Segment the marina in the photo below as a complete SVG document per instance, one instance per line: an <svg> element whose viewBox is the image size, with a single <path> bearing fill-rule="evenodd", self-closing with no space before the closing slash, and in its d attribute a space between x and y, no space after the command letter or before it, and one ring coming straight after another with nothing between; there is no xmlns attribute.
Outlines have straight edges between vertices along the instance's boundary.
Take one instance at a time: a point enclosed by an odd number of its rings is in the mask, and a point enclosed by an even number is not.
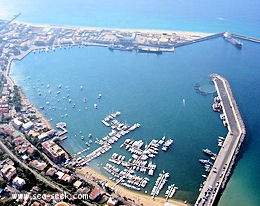
<svg viewBox="0 0 260 206"><path fill-rule="evenodd" d="M142 179L134 174L137 172L147 174L152 177L156 168L156 164L153 164L151 159L156 157L159 152L159 147L163 144L166 137L164 136L159 140L154 139L148 144L146 144L143 149L144 142L141 140L136 140L126 139L120 148L124 148L132 154L130 159L126 160L126 157L117 153L113 153L109 160L110 162L124 167L123 171L108 163L106 165L104 168L106 171L112 175L111 179L116 182L114 188L118 183L126 187L134 189L139 191L141 185L141 188L145 188L148 182L149 182L149 178L146 177ZM169 177L169 173L162 173L159 177L163 176L162 180L158 180L151 193L153 197L157 196L165 183L167 178ZM173 140L169 139L170 140L167 144L169 147ZM148 158L150 161L148 162Z"/></svg>

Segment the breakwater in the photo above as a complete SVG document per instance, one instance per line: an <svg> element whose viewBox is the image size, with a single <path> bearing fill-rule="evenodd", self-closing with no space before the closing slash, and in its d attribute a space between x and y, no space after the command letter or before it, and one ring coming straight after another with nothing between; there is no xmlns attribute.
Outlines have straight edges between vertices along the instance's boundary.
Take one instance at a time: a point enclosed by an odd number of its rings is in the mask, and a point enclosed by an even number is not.
<svg viewBox="0 0 260 206"><path fill-rule="evenodd" d="M219 33L211 35L204 37L194 40L184 42L178 43L174 45L175 49L177 47L179 47L195 43L208 40L216 38L223 36L223 33L225 32L220 32L222 33Z"/></svg>
<svg viewBox="0 0 260 206"><path fill-rule="evenodd" d="M243 142L246 132L245 127L234 98L229 84L227 80L221 76L216 74L212 74L211 77L213 79L222 108L224 117L226 122L227 122L228 132L224 142L217 156L214 164L203 186L195 204L195 205L199 206L208 205L216 205L222 192L224 189L230 176L235 160L242 142Z"/></svg>
<svg viewBox="0 0 260 206"><path fill-rule="evenodd" d="M255 38L247 36L237 34L231 33L231 36L234 37L245 40L257 43L260 43L260 39Z"/></svg>

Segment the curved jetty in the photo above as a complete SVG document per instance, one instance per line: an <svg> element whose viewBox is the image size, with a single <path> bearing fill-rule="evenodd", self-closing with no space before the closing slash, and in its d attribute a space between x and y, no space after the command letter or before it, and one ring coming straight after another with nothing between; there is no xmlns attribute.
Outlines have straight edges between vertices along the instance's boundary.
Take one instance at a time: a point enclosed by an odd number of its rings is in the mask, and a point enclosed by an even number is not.
<svg viewBox="0 0 260 206"><path fill-rule="evenodd" d="M212 74L211 77L215 85L220 102L223 113L226 118L225 119L228 130L227 136L226 137L213 165L211 170L203 186L195 204L196 206L211 205L216 205L221 193L224 189L227 182L228 178L231 173L232 167L234 164L236 156L239 151L240 146L244 139L246 132L245 127L238 109L238 107L232 94L230 86L227 80L221 76L217 74Z"/></svg>

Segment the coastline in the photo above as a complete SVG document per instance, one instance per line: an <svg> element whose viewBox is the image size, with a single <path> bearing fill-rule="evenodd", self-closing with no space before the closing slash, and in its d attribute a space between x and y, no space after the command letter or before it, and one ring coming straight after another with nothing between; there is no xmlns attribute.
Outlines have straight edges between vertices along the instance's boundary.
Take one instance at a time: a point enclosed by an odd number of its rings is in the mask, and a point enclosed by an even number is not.
<svg viewBox="0 0 260 206"><path fill-rule="evenodd" d="M50 123L44 115L38 111L38 109L34 106L36 105L33 105L25 95L22 90L21 88L19 89L21 98L21 103L24 105L31 105L35 111L35 114L37 118L41 119L41 120L45 125L48 129L51 129L52 127Z"/></svg>
<svg viewBox="0 0 260 206"><path fill-rule="evenodd" d="M191 31L171 30L165 30L149 29L145 29L125 28L118 28L100 27L96 27L78 26L62 25L42 24L32 23L28 22L14 21L14 23L25 24L32 26L38 27L49 28L56 28L71 29L75 29L94 30L104 30L115 31L132 32L136 32L160 34L165 33L175 33L179 35L188 36L204 37L207 36L215 34L210 32L208 34L207 32Z"/></svg>
<svg viewBox="0 0 260 206"><path fill-rule="evenodd" d="M116 191L120 196L124 196L133 200L137 203L139 203L145 206L157 204L155 205L164 205L166 201L164 197L157 197L153 200L151 196L137 192L131 190L119 185L116 186ZM119 31L128 32L140 32L157 34L161 34L165 32L170 32L187 37L190 35L196 36L196 38L200 38L211 34L200 33L198 32L172 31L158 30L146 30L124 29L119 29L109 28L111 29L105 28L111 31L115 30ZM13 60L17 60L20 61L33 51L33 50L38 49L43 49L47 47L45 46L40 47L32 46L28 50L21 53L20 55L11 57L9 60L7 68L5 72L6 78L7 76L8 81L12 86L16 85L18 86L10 76L11 69ZM81 169L77 169L76 171L84 176L87 174L90 174L86 177L92 178L95 180L99 179L107 181L110 186L113 186L115 183L106 177L106 176L99 173L94 169L88 166ZM50 123L46 117L34 106L26 96L20 87L21 103L27 105L31 105L35 111L35 115L45 124L48 129L51 129L52 127ZM190 204L184 203L184 200L180 200L168 199L169 206L171 205L178 206L184 206ZM103 29L101 28L79 27L82 29L90 29L88 30ZM38 24L34 26L45 27L55 27L51 25L38 25ZM61 28L65 28L70 28L65 26ZM62 26L55 26L59 28ZM70 27L75 29L76 27Z"/></svg>
<svg viewBox="0 0 260 206"><path fill-rule="evenodd" d="M204 38L211 34L196 32L175 31L163 30L144 30L126 29L102 28L80 27L71 27L72 29L76 29L97 30L101 30L118 31L123 32L121 31L128 32L141 32L146 33L149 35L157 34L161 34L170 32L175 35L182 36L187 40L185 41L191 41L193 36L193 38ZM154 201L149 195L148 195L133 191L122 186L116 186L116 190L118 191L121 196L125 196L133 200L138 203L145 205L164 205L166 199L161 197L156 197ZM11 82L13 82L13 86L15 84L8 74L10 73L12 60L21 60L25 57L32 51L35 49L43 49L48 46L39 47L31 46L26 52L22 52L21 54L10 58L6 74ZM92 168L86 167L81 170L77 171L85 176L86 173L90 174L94 174L94 179L99 179L106 180L111 187L114 183L105 176L100 174ZM50 130L51 126L49 122L26 97L21 89L21 97L25 104L31 105L35 109L36 115L39 119L40 117L42 121ZM64 28L68 29L70 27L64 26L40 25L37 24L36 26L43 28L51 28L55 27L60 28ZM173 204L182 206L187 204L180 200L168 200L168 202ZM34 24L26 24L30 25L34 26Z"/></svg>
<svg viewBox="0 0 260 206"><path fill-rule="evenodd" d="M213 2L220 5L217 7L212 7L212 3L206 2L200 5L192 1L193 6L188 6L182 2L172 2L165 4L151 2L144 7L139 8L135 7L131 9L131 1L130 7L124 2L114 6L112 2L105 2L106 8L102 9L96 2L89 8L87 4L88 11L84 11L85 5L76 5L64 4L49 7L42 3L41 8L37 8L35 4L30 5L25 3L19 2L19 7L10 3L3 4L3 18L11 19L14 14L22 11L24 14L15 20L19 21L23 21L35 23L75 26L73 25L97 27L128 28L151 29L156 28L156 30L167 29L174 30L211 32L214 33L225 29L238 34L253 36L260 38L260 34L257 30L257 17L256 1L245 4L241 2L237 2L225 4L225 2ZM194 54L198 54L197 61L192 60L190 64L194 67L194 73L200 74L204 75L205 71L214 70L229 79L235 94L239 94L237 99L245 122L249 127L250 136L241 149L242 153L238 156L233 173L219 203L221 205L254 205L258 205L260 201L256 191L260 191L257 183L252 180L257 179L258 165L255 160L258 148L256 143L257 131L257 127L251 126L257 122L257 114L258 108L255 106L258 101L257 94L257 80L255 83L255 77L257 77L257 57L258 45L253 45L248 41L243 42L245 47L241 51L226 42L223 45L220 38L212 41L218 43L214 46L210 43L208 51L208 55L198 55L201 48L205 49L205 44L208 45L208 41L197 44L185 46L179 49L175 47L176 54L171 53L157 57L163 59L167 55L171 55L176 62L179 56L183 59L186 53L188 58ZM49 50L50 56L55 57L58 52L70 53L76 51L92 50L93 48L86 46L79 47L82 49L74 48L68 51L71 48L55 48L57 53L52 55L53 51ZM44 51L36 51L36 56L33 51L25 58L23 62L32 57L41 58L46 55ZM55 127L56 118L52 121L46 111L39 108L38 102L36 105L38 109L49 121ZM14 61L12 65L11 76L19 86L22 86L13 75L15 68L19 61ZM189 110L191 95L183 96L188 104L185 109ZM23 90L29 100L36 103L29 94L25 88ZM203 101L198 101L198 105L196 111L202 107ZM110 176L101 169L97 168L101 173L109 177ZM223 14L223 9L226 10L230 9L228 15ZM194 16L194 10L199 15L202 10L202 16ZM63 142L70 145L70 138ZM138 9L135 14L128 10ZM138 56L143 55L147 55L149 59L151 54L137 54ZM196 76L195 81L204 81ZM114 51L114 56L118 55L120 51ZM208 144L212 138L203 141ZM160 68L160 71L168 68L168 63L165 68ZM183 135L181 143L187 138ZM182 157L181 155L175 155L176 159ZM201 57L204 57L204 61L200 63ZM208 69L204 69L204 64L208 66ZM99 48L103 51L109 48ZM171 107L177 106L171 102ZM191 189L190 185L184 184L184 185ZM71 11L75 8L78 7L77 11ZM179 191L177 191L177 198L179 198ZM192 74L185 76L190 78ZM235 194L241 194L237 198ZM135 5L141 3L136 1ZM104 91L102 95L106 98ZM223 130L217 128L218 132ZM193 141L194 145L199 144ZM123 55L133 55L131 53ZM211 118L211 122L216 119ZM186 51L184 55L182 51ZM209 54L209 58L205 59ZM242 57L243 61L239 61ZM170 68L174 68L171 64ZM208 147L212 146L204 144Z"/></svg>
<svg viewBox="0 0 260 206"><path fill-rule="evenodd" d="M142 204L145 206L155 205L160 206L162 206L166 203L165 198L161 197L156 197L153 201L152 197L148 194L144 194L127 189L123 186L117 185L115 188L115 192L121 196L124 197L124 196L133 200L134 200L135 203ZM100 174L100 173L89 166L85 166L80 169L76 169L76 172L86 177L95 181L100 180L105 180L108 184L108 185L112 187L115 183L104 175ZM184 206L191 205L181 200L172 199L168 199L169 206Z"/></svg>

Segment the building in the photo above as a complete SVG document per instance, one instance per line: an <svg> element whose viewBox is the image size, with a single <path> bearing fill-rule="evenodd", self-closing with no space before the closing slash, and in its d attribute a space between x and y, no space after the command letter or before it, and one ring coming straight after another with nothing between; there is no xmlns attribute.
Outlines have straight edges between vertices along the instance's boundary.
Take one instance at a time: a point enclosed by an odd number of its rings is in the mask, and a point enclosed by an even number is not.
<svg viewBox="0 0 260 206"><path fill-rule="evenodd" d="M30 166L40 171L43 171L47 166L48 165L44 162L41 162L37 160L33 160L29 162L29 166Z"/></svg>
<svg viewBox="0 0 260 206"><path fill-rule="evenodd" d="M63 160L67 158L67 154L66 153L61 147L51 140L49 140L42 143L42 148L45 153L55 162L63 161Z"/></svg>
<svg viewBox="0 0 260 206"><path fill-rule="evenodd" d="M36 148L32 146L29 146L27 149L27 154L29 155L33 155L36 150Z"/></svg>
<svg viewBox="0 0 260 206"><path fill-rule="evenodd" d="M118 199L114 197L110 197L107 202L107 205L110 206L117 206L119 201L118 200Z"/></svg>
<svg viewBox="0 0 260 206"><path fill-rule="evenodd" d="M13 127L17 130L20 130L23 124L23 122L21 122L18 118L14 118L16 119L13 119L12 123Z"/></svg>
<svg viewBox="0 0 260 206"><path fill-rule="evenodd" d="M39 135L38 138L40 141L44 141L55 136L56 132L56 130L54 129L52 129L48 131Z"/></svg>
<svg viewBox="0 0 260 206"><path fill-rule="evenodd" d="M53 167L49 168L46 172L45 175L53 177L52 176L58 171L54 168Z"/></svg>
<svg viewBox="0 0 260 206"><path fill-rule="evenodd" d="M74 179L74 177L68 174L64 174L61 179L66 182L71 183L72 183L72 182Z"/></svg>
<svg viewBox="0 0 260 206"><path fill-rule="evenodd" d="M58 179L62 179L62 177L63 177L65 173L64 173L60 171L59 171L55 173L57 175Z"/></svg>
<svg viewBox="0 0 260 206"><path fill-rule="evenodd" d="M89 199L92 201L94 201L98 199L101 195L100 189L96 187L91 191L91 193L89 195Z"/></svg>
<svg viewBox="0 0 260 206"><path fill-rule="evenodd" d="M75 188L79 188L82 184L82 182L78 180L74 182L73 185Z"/></svg>
<svg viewBox="0 0 260 206"><path fill-rule="evenodd" d="M14 177L16 174L16 169L15 167L11 165L5 164L1 170L1 172L3 176L6 180L10 181L12 177Z"/></svg>
<svg viewBox="0 0 260 206"><path fill-rule="evenodd" d="M25 180L17 176L17 177L14 178L12 182L16 188L20 188L24 185L26 184Z"/></svg>
<svg viewBox="0 0 260 206"><path fill-rule="evenodd" d="M18 131L14 131L13 134L13 138L22 137L24 135Z"/></svg>
<svg viewBox="0 0 260 206"><path fill-rule="evenodd" d="M27 131L33 128L34 127L34 123L31 121L28 122L23 124L22 126L23 130Z"/></svg>

